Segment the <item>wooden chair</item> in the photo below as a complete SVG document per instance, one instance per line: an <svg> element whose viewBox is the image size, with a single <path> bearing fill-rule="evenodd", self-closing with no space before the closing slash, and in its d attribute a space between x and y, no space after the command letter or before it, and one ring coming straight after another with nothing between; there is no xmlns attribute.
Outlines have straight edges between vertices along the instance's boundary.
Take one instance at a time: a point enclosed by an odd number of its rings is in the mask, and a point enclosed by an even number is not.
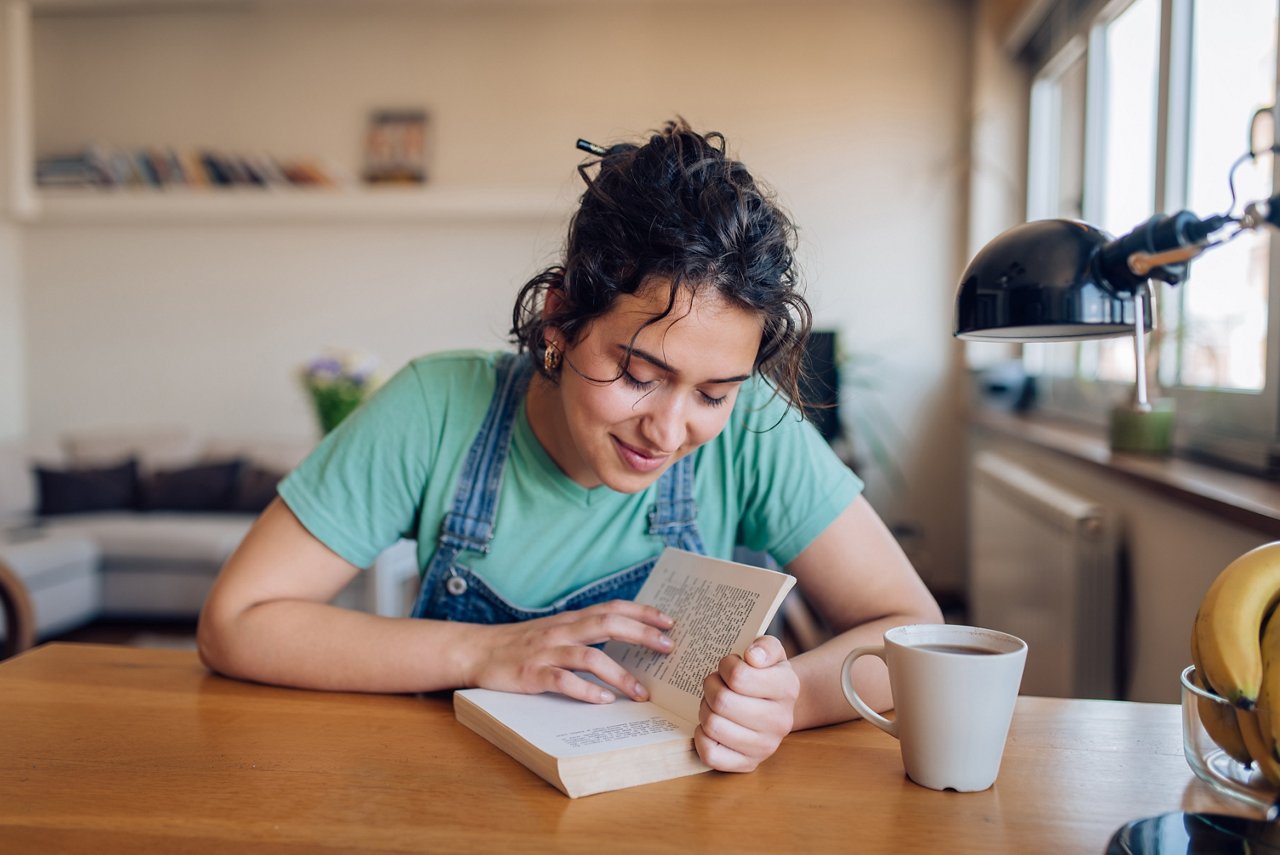
<svg viewBox="0 0 1280 855"><path fill-rule="evenodd" d="M0 646L0 661L30 648L34 644L36 632L36 623L34 609L24 583L8 565L0 560L0 607L6 620L6 635Z"/></svg>

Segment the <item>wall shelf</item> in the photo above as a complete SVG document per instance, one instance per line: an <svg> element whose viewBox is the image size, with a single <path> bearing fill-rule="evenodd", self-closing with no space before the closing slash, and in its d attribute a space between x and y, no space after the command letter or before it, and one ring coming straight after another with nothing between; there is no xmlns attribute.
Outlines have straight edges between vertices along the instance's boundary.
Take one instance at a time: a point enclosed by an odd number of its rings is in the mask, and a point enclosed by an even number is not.
<svg viewBox="0 0 1280 855"><path fill-rule="evenodd" d="M35 185L35 169L37 148L34 95L33 19L66 15L81 17L120 11L146 14L176 10L235 10L263 4L259 0L13 0L0 9L0 60L5 66L0 78L7 77L7 98L0 98L0 130L6 137L0 144L0 195L0 215L31 226L230 225L245 223L307 224L380 222L521 223L562 223L576 203L567 186L488 187L429 183L425 186L370 186L353 183L331 188L299 186L264 187L169 187L49 188ZM308 8L308 3L295 3L297 10Z"/></svg>
<svg viewBox="0 0 1280 855"><path fill-rule="evenodd" d="M339 189L301 188L262 189L258 188L163 189L37 190L31 204L16 212L17 219L35 225L209 224L254 222L433 221L525 221L560 220L569 214L573 203L555 188L528 190L424 188L361 188Z"/></svg>

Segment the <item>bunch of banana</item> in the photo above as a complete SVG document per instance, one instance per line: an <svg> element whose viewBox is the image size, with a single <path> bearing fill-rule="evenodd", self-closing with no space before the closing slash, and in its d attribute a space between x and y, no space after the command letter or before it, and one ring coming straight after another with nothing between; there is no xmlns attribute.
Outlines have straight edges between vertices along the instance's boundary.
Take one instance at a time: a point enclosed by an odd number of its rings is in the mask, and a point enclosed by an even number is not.
<svg viewBox="0 0 1280 855"><path fill-rule="evenodd" d="M1198 698L1200 717L1207 733L1226 753L1243 763L1255 762L1271 784L1280 785L1280 673L1280 541L1256 548L1235 559L1221 572L1205 594L1196 617L1191 642L1191 653L1199 684L1232 703L1232 707Z"/></svg>

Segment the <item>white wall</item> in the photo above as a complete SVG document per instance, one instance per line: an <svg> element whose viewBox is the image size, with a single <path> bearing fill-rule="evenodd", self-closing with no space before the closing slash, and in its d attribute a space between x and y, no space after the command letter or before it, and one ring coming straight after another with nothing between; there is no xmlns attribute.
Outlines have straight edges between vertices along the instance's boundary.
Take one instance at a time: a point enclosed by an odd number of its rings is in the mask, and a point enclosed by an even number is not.
<svg viewBox="0 0 1280 855"><path fill-rule="evenodd" d="M924 572L937 587L958 587L963 577L962 457L953 433L961 413L956 346L950 336L953 288L963 256L969 65L969 5L950 0L748 3L506 4L267 5L220 11L41 19L36 22L37 144L42 152L77 148L93 138L121 145L209 145L321 156L356 169L365 119L370 108L421 104L433 120L433 187L533 187L560 201L576 192L577 136L604 142L645 130L679 111L701 129L720 129L755 173L773 184L802 227L803 256L818 324L841 329L847 349L880 354L880 399L899 435L894 452L907 473L908 491L897 493L869 471L871 497L890 521L911 521L925 530ZM331 344L373 351L391 368L417 353L443 347L501 345L515 287L553 258L562 226L552 216L535 221L448 225L437 222L217 225L206 223L65 225L37 224L23 229L26 429L43 436L84 428L177 422L214 434L301 436L314 431L293 371L320 348ZM0 387L6 409L24 393L11 382Z"/></svg>
<svg viewBox="0 0 1280 855"><path fill-rule="evenodd" d="M999 233L1024 221L1026 208L1027 109L1031 74L1027 68L1009 60L1003 41L1008 25L1007 0L981 0L976 7L973 43L973 82L968 234L966 255L970 258Z"/></svg>
<svg viewBox="0 0 1280 855"><path fill-rule="evenodd" d="M25 361L21 270L20 261L20 237L18 230L0 221L0 441L19 437L24 433L26 418Z"/></svg>
<svg viewBox="0 0 1280 855"><path fill-rule="evenodd" d="M5 216L0 216L0 441L21 436L26 428L25 355L24 343L23 286L21 271L21 234ZM11 102L9 64L0 60L0 116L7 115ZM11 144L0 121L0 165L9 161ZM7 199L9 192L6 170L0 168L0 200ZM10 20L7 15L0 14L0 43L4 45Z"/></svg>

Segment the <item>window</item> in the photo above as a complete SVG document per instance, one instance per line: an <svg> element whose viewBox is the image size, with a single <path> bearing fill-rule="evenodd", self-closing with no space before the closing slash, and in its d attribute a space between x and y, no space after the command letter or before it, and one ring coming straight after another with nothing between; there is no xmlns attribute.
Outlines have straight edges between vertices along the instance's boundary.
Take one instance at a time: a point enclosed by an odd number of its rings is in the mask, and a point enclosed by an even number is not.
<svg viewBox="0 0 1280 855"><path fill-rule="evenodd" d="M1232 0L1228 9L1202 1L1194 7L1189 87L1187 156L1185 166L1177 171L1189 210L1210 213L1227 210L1232 203L1223 165L1235 162L1249 139L1242 118L1274 102L1275 90L1277 8L1274 0ZM1193 287L1180 290L1180 309L1170 319L1179 333L1161 356L1167 382L1178 385L1260 392L1264 387L1267 314L1269 235L1265 232L1250 232L1198 260L1192 268ZM1235 175L1236 192L1245 200L1271 196L1271 157L1241 164Z"/></svg>
<svg viewBox="0 0 1280 855"><path fill-rule="evenodd" d="M1079 217L1119 236L1157 213L1188 209L1202 217L1229 211L1240 214L1246 201L1265 199L1275 193L1270 154L1241 160L1249 147L1251 118L1276 102L1278 0L1116 0L1077 24L1063 46L1038 68L1031 92L1028 172L1028 218ZM1267 467L1280 427L1280 270L1267 232L1248 232L1206 253L1191 264L1189 281L1176 287L1152 283L1159 323L1146 360L1151 378L1178 403L1179 444L1255 467ZM1026 345L1023 358L1028 370L1044 378L1045 408L1104 421L1108 407L1130 396L1137 366L1131 338L1097 342ZM1227 181L1234 176L1235 200Z"/></svg>
<svg viewBox="0 0 1280 855"><path fill-rule="evenodd" d="M1086 84L1085 53L1083 39L1075 39L1037 75L1032 88L1032 113L1040 120L1031 127L1029 183L1029 213L1033 219L1056 216L1083 217L1082 200L1084 158L1084 119Z"/></svg>
<svg viewBox="0 0 1280 855"><path fill-rule="evenodd" d="M1160 3L1156 0L1135 0L1115 17L1096 26L1091 39L1097 104L1092 113L1096 135L1086 165L1089 186L1086 190L1085 219L1113 235L1123 234L1155 213L1155 162L1159 72ZM1131 383L1135 377L1135 351L1131 338L1081 343L1080 370L1101 380Z"/></svg>
<svg viewBox="0 0 1280 855"><path fill-rule="evenodd" d="M1085 138L1086 53L1083 38L1077 37L1069 42L1036 76L1031 91L1030 149L1028 163L1028 220L1059 217L1084 219L1083 201ZM1024 345L1024 362L1029 373L1072 378L1076 370L1076 347L1042 344Z"/></svg>

